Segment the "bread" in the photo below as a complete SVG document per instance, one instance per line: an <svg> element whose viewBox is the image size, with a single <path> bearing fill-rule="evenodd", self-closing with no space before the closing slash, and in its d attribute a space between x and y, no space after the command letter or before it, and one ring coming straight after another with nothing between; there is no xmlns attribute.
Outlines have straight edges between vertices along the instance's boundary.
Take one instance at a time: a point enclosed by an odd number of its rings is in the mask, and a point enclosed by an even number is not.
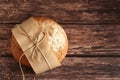
<svg viewBox="0 0 120 80"><path fill-rule="evenodd" d="M68 47L68 42L67 37L64 31L61 26L51 19L50 18L40 17L34 17L35 20L41 25L42 25L41 30L46 31L48 31L49 36L47 38L48 43L53 51L55 52L55 54L60 62L62 62L67 53ZM12 33L11 46L11 51L13 55L17 62L18 61L19 61L20 56L24 53L23 52L16 40L13 34ZM29 62L28 61L24 55L21 60L21 62L23 65L30 66Z"/></svg>

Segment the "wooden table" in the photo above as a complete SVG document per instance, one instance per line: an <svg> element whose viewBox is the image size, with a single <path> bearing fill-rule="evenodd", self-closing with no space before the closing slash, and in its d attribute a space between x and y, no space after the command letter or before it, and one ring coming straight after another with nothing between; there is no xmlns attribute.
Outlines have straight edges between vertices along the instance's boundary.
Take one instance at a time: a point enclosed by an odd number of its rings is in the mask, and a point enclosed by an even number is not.
<svg viewBox="0 0 120 80"><path fill-rule="evenodd" d="M1 0L0 3L0 80L22 80L21 72L18 64L11 55L10 48L11 30L15 24L18 24L30 17L33 16L45 16L51 18L55 20L62 25L66 32L69 40L69 48L68 53L62 64L64 65L47 72L45 72L39 75L35 75L31 68L30 68L23 66L23 69L25 73L26 80L60 80L98 80L96 79L103 80L120 80L120 0L23 0Z"/></svg>

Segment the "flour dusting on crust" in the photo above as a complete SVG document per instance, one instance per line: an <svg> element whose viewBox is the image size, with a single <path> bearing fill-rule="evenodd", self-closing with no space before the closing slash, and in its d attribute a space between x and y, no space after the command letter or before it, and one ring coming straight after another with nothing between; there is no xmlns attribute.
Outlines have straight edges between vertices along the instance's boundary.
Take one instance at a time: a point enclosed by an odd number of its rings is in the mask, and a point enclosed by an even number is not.
<svg viewBox="0 0 120 80"><path fill-rule="evenodd" d="M55 53L62 49L64 49L65 43L65 33L63 29L62 29L60 25L56 24L55 22L51 22L51 23L46 22L41 24L42 26L42 28L43 30L48 32L49 34L48 39L47 37L48 43Z"/></svg>

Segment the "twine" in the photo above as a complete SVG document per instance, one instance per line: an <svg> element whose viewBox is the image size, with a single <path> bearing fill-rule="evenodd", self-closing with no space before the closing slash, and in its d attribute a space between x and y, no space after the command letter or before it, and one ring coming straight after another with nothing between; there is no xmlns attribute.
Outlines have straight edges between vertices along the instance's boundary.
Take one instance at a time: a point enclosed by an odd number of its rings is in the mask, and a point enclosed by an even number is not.
<svg viewBox="0 0 120 80"><path fill-rule="evenodd" d="M22 26L18 25L16 26L19 26L21 29L25 34L24 34L33 44L33 46L24 51L24 53L20 56L19 61L19 65L22 75L23 80L25 80L25 77L24 72L21 65L21 60L23 56L24 56L26 51L32 48L33 48L32 55L32 56L37 52L35 52L37 48L39 50L41 54L44 58L50 70L52 69L52 68L48 61L46 57L42 51L38 46L44 41L47 36L48 33L46 32L40 32L35 41L32 40L29 35L23 28ZM40 34L43 33L44 34L44 38L43 36L42 40L39 41L38 39Z"/></svg>

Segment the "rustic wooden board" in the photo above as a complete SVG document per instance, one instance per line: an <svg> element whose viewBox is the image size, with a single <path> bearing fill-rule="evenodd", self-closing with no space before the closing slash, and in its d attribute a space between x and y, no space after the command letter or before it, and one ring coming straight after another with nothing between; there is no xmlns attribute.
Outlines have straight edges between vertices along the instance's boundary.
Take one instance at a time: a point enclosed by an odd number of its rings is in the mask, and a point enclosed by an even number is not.
<svg viewBox="0 0 120 80"><path fill-rule="evenodd" d="M67 80L69 79L74 80L72 79L76 80L80 79L81 80L81 79L88 80L101 79L99 80L112 79L120 79L120 58L104 58L106 57L101 58L97 57L95 58L91 58L75 57L70 57L72 58L67 58L63 61L62 66L52 70L52 71L45 72L39 75L35 75L31 68L30 68L23 66L23 69L25 73L25 75L27 79L28 80L35 80L33 79L38 80L42 79L49 80L47 79L54 80L62 80L60 79L65 80L63 79ZM20 70L18 65L14 60L12 57L7 58L3 57L0 57L0 80L23 80L20 78L22 78Z"/></svg>
<svg viewBox="0 0 120 80"><path fill-rule="evenodd" d="M60 23L71 23L88 24L108 24L106 23L113 24L120 24L120 4L119 6L120 2L119 0L72 0L59 0L61 1L55 0L36 0L20 0L22 1L16 0L2 0L0 3L0 23L19 23L32 16L46 16L51 18L59 22Z"/></svg>
<svg viewBox="0 0 120 80"><path fill-rule="evenodd" d="M87 25L71 24L73 25L69 24L61 24L65 30L68 36L69 42L69 50L68 54L70 55L74 54L75 55L81 54L82 55L120 55L120 25ZM10 31L13 27L16 24L0 24L0 55L6 55L6 53L10 53L10 45L11 31Z"/></svg>
<svg viewBox="0 0 120 80"><path fill-rule="evenodd" d="M30 68L23 66L23 67L27 80L60 80L71 80L69 79L76 80L120 80L120 26L120 0L48 0L0 0L0 72L0 80L22 80L22 78L18 63L16 63L10 53L10 45L11 31L10 31L16 23L20 23L28 18L32 16L44 16L49 17L55 20L62 25L66 32L68 36L69 42L69 47L68 54L65 60L63 61L62 66L47 72L43 73L39 75L35 75L31 68Z"/></svg>

